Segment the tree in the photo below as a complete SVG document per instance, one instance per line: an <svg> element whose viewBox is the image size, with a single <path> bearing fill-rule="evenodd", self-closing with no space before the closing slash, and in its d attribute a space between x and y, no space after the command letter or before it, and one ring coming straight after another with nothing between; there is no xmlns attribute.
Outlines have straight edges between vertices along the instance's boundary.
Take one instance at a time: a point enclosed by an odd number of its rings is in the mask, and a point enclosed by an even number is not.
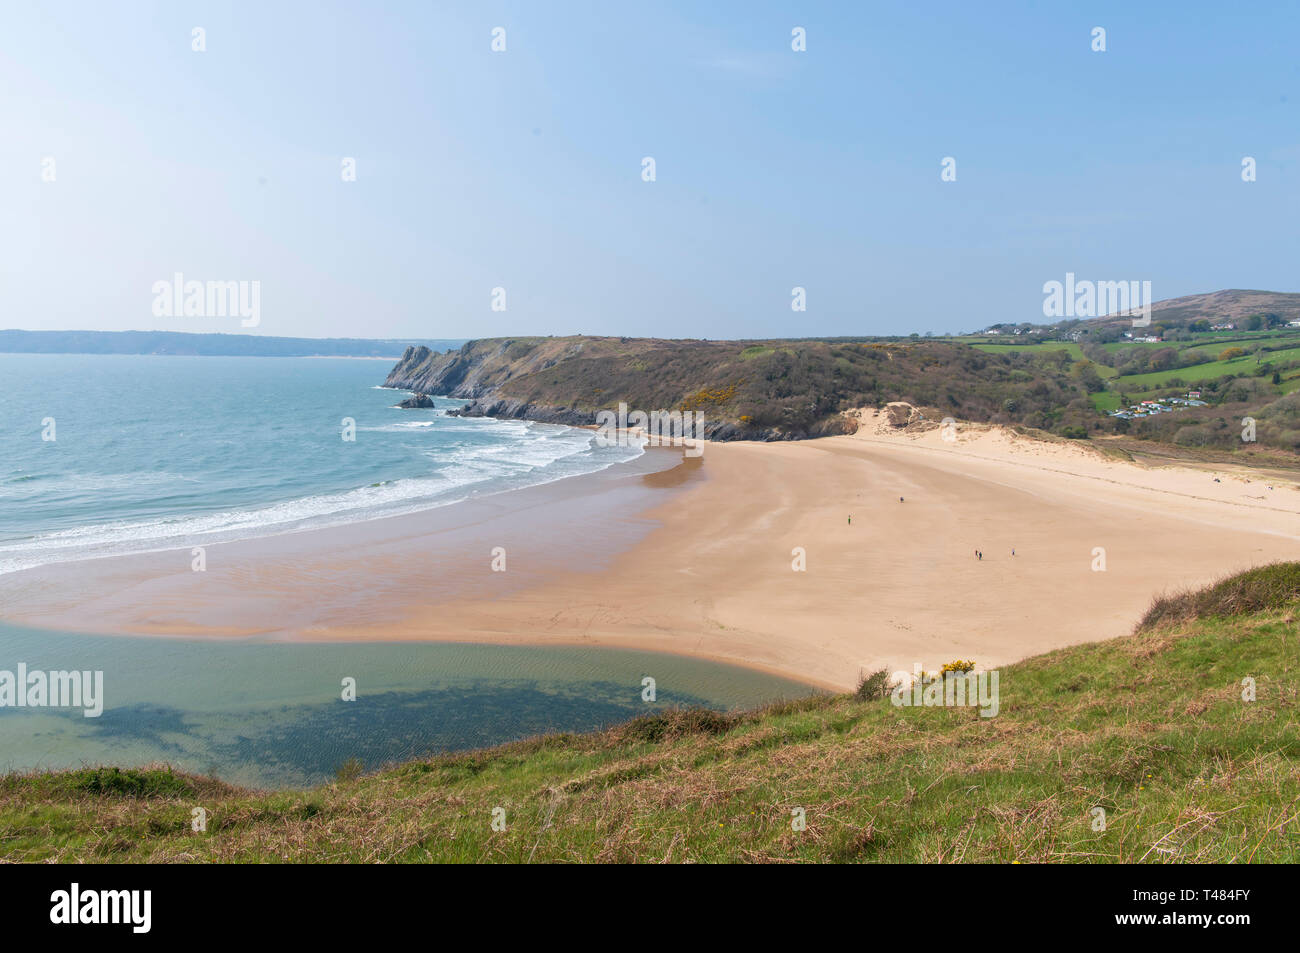
<svg viewBox="0 0 1300 953"><path fill-rule="evenodd" d="M1229 361L1244 355L1245 353L1244 349L1240 347L1229 347L1221 352L1218 357L1218 361Z"/></svg>
<svg viewBox="0 0 1300 953"><path fill-rule="evenodd" d="M1166 370L1175 366L1177 358L1177 351L1173 348L1160 348L1150 355L1149 361L1150 367L1154 370Z"/></svg>

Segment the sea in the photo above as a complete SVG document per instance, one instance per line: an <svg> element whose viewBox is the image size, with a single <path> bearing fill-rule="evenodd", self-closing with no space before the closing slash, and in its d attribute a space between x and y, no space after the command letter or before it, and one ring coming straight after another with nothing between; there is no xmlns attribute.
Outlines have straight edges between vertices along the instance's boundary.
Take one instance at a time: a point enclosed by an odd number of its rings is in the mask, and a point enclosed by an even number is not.
<svg viewBox="0 0 1300 953"><path fill-rule="evenodd" d="M0 575L58 562L201 545L393 516L589 473L632 460L640 447L597 447L592 431L555 425L448 416L462 401L438 397L430 409L397 409L406 393L380 387L391 365L384 361L310 358L0 354ZM0 771L165 764L253 787L282 788L322 783L342 771L367 770L434 753L487 746L545 732L592 730L663 707L701 705L722 710L810 694L801 683L718 663L615 649L407 643L323 644L124 637L50 631L8 624L0 602L0 670L111 670L102 716L86 719L81 711L0 705ZM324 690L342 670L366 687L352 703ZM657 688L653 702L645 699L641 680L653 670Z"/></svg>

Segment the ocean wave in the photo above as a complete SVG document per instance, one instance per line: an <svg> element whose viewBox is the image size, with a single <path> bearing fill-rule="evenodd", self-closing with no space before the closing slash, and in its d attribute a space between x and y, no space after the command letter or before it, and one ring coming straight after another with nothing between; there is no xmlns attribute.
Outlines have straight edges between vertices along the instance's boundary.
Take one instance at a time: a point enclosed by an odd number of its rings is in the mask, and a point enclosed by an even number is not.
<svg viewBox="0 0 1300 953"><path fill-rule="evenodd" d="M374 427L358 427L357 432L387 433L400 432L405 430L429 428L439 422L431 419L424 421L402 421Z"/></svg>
<svg viewBox="0 0 1300 953"><path fill-rule="evenodd" d="M43 496L113 491L144 486L159 486L181 482L192 483L197 481L192 477L167 471L111 474L69 474L47 473L19 475L0 482L0 498L28 495L38 493Z"/></svg>
<svg viewBox="0 0 1300 953"><path fill-rule="evenodd" d="M421 451L433 469L426 475L377 481L342 492L320 493L264 505L236 507L217 512L94 523L36 534L0 545L0 575L54 562L187 547L395 516L454 503L472 496L504 491L594 472L640 455L641 448L596 448L590 432L573 428L487 419L466 429L492 435L493 443L455 442L457 427L436 431L453 441ZM161 472L60 477L72 491L82 492L192 479ZM436 421L405 421L367 430L415 433Z"/></svg>

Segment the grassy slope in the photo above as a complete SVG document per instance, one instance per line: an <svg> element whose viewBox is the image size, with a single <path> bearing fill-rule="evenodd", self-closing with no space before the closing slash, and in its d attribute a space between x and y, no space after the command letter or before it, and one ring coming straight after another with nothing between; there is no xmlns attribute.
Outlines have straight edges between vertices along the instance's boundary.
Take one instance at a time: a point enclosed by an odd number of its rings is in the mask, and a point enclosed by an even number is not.
<svg viewBox="0 0 1300 953"><path fill-rule="evenodd" d="M1300 735L1297 722L1297 614L1300 610L1300 562L1258 571L1270 586L1246 579L1160 604L1161 626L1124 638L1057 651L1001 670L1001 713L984 720L973 711L895 707L883 699L823 696L739 716L687 712L641 719L597 735L545 737L486 751L443 756L306 792L253 793L164 770L122 772L100 769L0 779L0 859L71 861L1002 861L1295 862L1300 859ZM191 808L209 810L207 833L190 832ZM498 805L507 811L508 830L492 832L489 815ZM1241 680L1257 679L1257 701L1241 701ZM807 830L791 830L791 809L806 809ZM1107 831L1092 831L1093 807L1107 811ZM1186 618L1225 611L1229 617Z"/></svg>

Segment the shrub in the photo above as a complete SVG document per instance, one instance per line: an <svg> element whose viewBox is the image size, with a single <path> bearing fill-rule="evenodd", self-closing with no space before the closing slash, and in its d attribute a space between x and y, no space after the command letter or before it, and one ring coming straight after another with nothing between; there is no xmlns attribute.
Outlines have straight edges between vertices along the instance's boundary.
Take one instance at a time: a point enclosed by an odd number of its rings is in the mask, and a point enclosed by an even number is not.
<svg viewBox="0 0 1300 953"><path fill-rule="evenodd" d="M1137 627L1137 631L1206 618L1227 616L1283 607L1300 599L1300 562L1283 562L1256 568L1224 578L1206 587L1158 597L1153 601Z"/></svg>
<svg viewBox="0 0 1300 953"><path fill-rule="evenodd" d="M854 693L856 699L864 701L885 697L891 689L890 680L890 674L887 669L881 669L874 672L861 676Z"/></svg>
<svg viewBox="0 0 1300 953"><path fill-rule="evenodd" d="M1181 427L1174 435L1174 443L1181 446L1203 447L1209 445L1213 439L1211 434L1204 426L1190 425Z"/></svg>

